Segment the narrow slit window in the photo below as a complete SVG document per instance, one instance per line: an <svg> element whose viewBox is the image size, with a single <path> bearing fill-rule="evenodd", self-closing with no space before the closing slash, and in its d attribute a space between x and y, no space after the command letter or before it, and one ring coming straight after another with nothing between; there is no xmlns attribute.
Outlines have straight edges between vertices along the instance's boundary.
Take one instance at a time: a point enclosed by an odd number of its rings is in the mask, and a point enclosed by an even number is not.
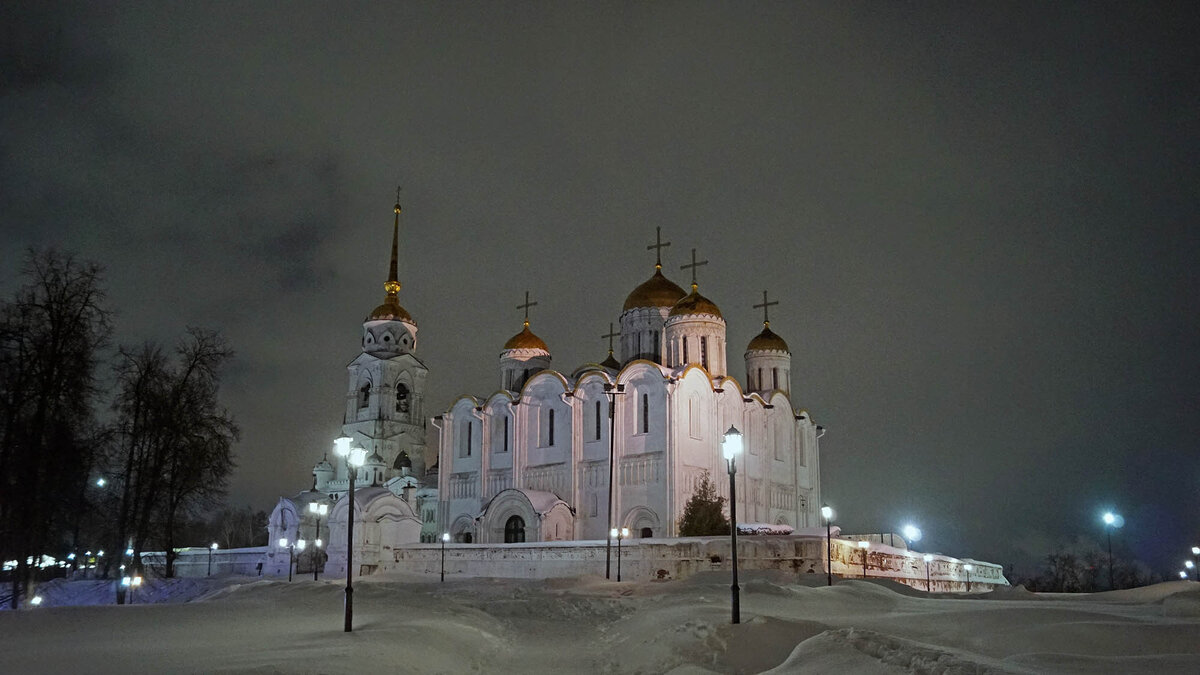
<svg viewBox="0 0 1200 675"><path fill-rule="evenodd" d="M689 359L689 355L688 342L687 337L682 337L682 346L683 366L690 362Z"/></svg>
<svg viewBox="0 0 1200 675"><path fill-rule="evenodd" d="M595 403L595 440L600 440L601 436L601 404L598 399Z"/></svg>
<svg viewBox="0 0 1200 675"><path fill-rule="evenodd" d="M648 433L649 429L649 415L648 394L643 394L642 399L642 422L641 429L642 433Z"/></svg>
<svg viewBox="0 0 1200 675"><path fill-rule="evenodd" d="M503 418L503 452L509 452L509 419L506 414Z"/></svg>
<svg viewBox="0 0 1200 675"><path fill-rule="evenodd" d="M551 408L548 413L548 441L547 445L552 446L555 444L554 432L555 430L555 411Z"/></svg>
<svg viewBox="0 0 1200 675"><path fill-rule="evenodd" d="M708 367L708 361L707 356L708 352L707 347L707 337L701 337L700 343L701 349L701 364L707 371Z"/></svg>

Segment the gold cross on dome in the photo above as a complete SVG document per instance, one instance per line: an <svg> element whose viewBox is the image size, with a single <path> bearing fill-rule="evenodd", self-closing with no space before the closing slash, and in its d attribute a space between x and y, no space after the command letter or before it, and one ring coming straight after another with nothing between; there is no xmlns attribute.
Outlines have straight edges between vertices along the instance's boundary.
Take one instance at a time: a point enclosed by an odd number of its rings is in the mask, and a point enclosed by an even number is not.
<svg viewBox="0 0 1200 675"><path fill-rule="evenodd" d="M671 242L661 242L661 227L656 227L656 243L652 245L647 246L647 250L654 249L656 253L656 267L661 268L661 249L670 246Z"/></svg>
<svg viewBox="0 0 1200 675"><path fill-rule="evenodd" d="M698 261L696 259L696 250L694 247L691 251L692 262L689 264L682 265L680 269L685 270L690 268L692 271L692 284L694 288L698 286L696 278L696 268L708 264L708 260Z"/></svg>
<svg viewBox="0 0 1200 675"><path fill-rule="evenodd" d="M610 329L609 333L601 336L603 338L607 338L609 342L609 353L611 354L613 351L613 337L619 337L621 333L614 331L614 326L610 321Z"/></svg>
<svg viewBox="0 0 1200 675"><path fill-rule="evenodd" d="M524 310L524 322L527 327L529 324L529 308L538 304L536 301L532 302L530 300L530 296L529 291L525 291L525 302L522 304L517 306L516 308Z"/></svg>
<svg viewBox="0 0 1200 675"><path fill-rule="evenodd" d="M752 308L762 308L764 313L764 325L769 326L769 321L768 310L769 306L778 305L779 301L768 301L767 291L763 290L763 303L753 305Z"/></svg>

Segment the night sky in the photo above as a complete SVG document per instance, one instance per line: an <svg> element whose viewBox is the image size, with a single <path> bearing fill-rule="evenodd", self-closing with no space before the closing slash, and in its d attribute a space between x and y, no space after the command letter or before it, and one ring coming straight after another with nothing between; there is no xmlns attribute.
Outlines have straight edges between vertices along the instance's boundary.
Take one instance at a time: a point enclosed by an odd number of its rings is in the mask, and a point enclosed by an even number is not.
<svg viewBox="0 0 1200 675"><path fill-rule="evenodd" d="M263 508L312 484L310 471L340 431L348 364L359 352L361 321L383 299L396 186L403 185L399 300L420 324L418 354L430 368L429 407L443 411L458 394L488 395L499 387L498 352L520 327L523 292L533 295L532 324L564 371L606 356L606 334L629 291L653 273L655 226L663 227L665 272L682 286L691 247L711 263L699 271L700 290L719 305L728 323L730 373L743 381L742 350L761 327L761 292L779 299L770 323L792 345L794 402L829 430L822 442L823 494L847 532L893 530L910 520L926 531L919 548L1005 563L1035 560L1078 536L1103 542L1102 510L1113 508L1127 519L1113 543L1171 574L1200 535L1200 319L1200 234L1200 14L1195 3L654 3L126 3L6 2L0 9L0 295L12 296L24 248L56 246L104 264L119 342L175 341L190 324L220 329L238 352L223 381L223 399L244 428L229 502Z"/></svg>

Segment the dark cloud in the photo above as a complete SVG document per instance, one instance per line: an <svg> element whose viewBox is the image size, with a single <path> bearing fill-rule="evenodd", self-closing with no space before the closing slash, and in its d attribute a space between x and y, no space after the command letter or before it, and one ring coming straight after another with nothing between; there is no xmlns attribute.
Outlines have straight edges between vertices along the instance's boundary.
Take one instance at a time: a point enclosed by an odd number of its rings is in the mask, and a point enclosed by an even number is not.
<svg viewBox="0 0 1200 675"><path fill-rule="evenodd" d="M711 261L699 281L729 319L730 364L757 330L762 288L782 299L771 325L793 345L796 401L830 430L822 444L825 494L851 530L891 529L908 517L922 523L929 548L999 560L1039 557L1053 542L1103 536L1096 514L1109 506L1127 514L1121 544L1165 569L1200 531L1197 389L1197 206L1200 82L1196 8L1180 3L964 6L739 4L327 5L302 3L133 7L6 3L0 101L0 234L6 251L55 244L106 264L122 341L173 340L188 324L221 328L238 351L225 393L246 430L231 498L261 505L308 484L308 471L339 429L346 363L357 354L359 321L383 296L395 184L404 184L401 256L402 303L418 320L434 406L497 387L497 349L521 324L515 306L528 288L539 301L532 320L563 368L603 358L607 328L628 292L651 273L653 227L664 227L671 278L692 247ZM0 284L12 287L20 256L3 257Z"/></svg>

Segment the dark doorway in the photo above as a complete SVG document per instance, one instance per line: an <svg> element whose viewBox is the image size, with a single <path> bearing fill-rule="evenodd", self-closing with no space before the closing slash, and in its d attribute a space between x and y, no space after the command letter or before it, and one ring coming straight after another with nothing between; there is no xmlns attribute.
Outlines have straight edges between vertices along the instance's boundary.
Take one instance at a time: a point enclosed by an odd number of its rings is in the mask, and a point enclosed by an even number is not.
<svg viewBox="0 0 1200 675"><path fill-rule="evenodd" d="M652 538L653 536L652 528L648 527L643 527L640 531L640 538Z"/></svg>
<svg viewBox="0 0 1200 675"><path fill-rule="evenodd" d="M525 525L524 521L520 516L514 515L507 520L505 527L505 543L521 543L525 542Z"/></svg>

